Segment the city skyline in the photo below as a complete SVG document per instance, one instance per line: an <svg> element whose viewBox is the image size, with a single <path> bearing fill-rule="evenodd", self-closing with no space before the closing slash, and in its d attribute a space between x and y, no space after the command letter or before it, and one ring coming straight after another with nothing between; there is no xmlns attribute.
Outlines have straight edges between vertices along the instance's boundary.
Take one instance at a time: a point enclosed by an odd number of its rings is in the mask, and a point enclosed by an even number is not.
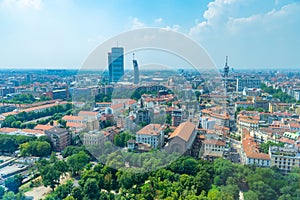
<svg viewBox="0 0 300 200"><path fill-rule="evenodd" d="M177 31L189 37L194 40L205 49L219 69L223 66L225 56L228 55L231 59L231 64L235 69L256 68L296 68L300 66L300 60L297 54L300 49L298 36L300 31L297 25L300 20L300 2L296 0L271 0L263 1L253 0L249 1L239 0L191 1L187 4L181 1L154 1L154 2L126 0L121 4L117 1L80 2L71 0L61 1L23 0L1 0L0 5L0 23L2 27L0 41L2 45L0 52L2 58L0 64L0 68L55 68L78 69L93 50L104 41L120 33L139 28L154 27ZM113 10L119 10L113 14L111 14Z"/></svg>

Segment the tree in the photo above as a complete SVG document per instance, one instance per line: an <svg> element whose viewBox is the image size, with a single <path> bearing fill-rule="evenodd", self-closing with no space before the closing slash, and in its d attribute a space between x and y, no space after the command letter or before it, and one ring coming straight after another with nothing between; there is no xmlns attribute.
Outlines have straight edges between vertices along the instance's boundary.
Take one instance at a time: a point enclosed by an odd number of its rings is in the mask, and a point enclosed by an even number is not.
<svg viewBox="0 0 300 200"><path fill-rule="evenodd" d="M8 178L5 180L5 185L8 189L8 190L13 192L16 193L19 191L19 187L21 186L23 178L22 175L15 175L15 176Z"/></svg>
<svg viewBox="0 0 300 200"><path fill-rule="evenodd" d="M44 186L50 186L51 189L54 190L55 186L60 184L60 178L61 172L56 169L53 165L49 164L43 167L42 168L40 172Z"/></svg>
<svg viewBox="0 0 300 200"><path fill-rule="evenodd" d="M194 158L188 157L182 157L177 160L170 165L170 168L173 172L181 174L195 175L197 171L197 162Z"/></svg>
<svg viewBox="0 0 300 200"><path fill-rule="evenodd" d="M63 200L79 200L77 199L72 196L68 196Z"/></svg>
<svg viewBox="0 0 300 200"><path fill-rule="evenodd" d="M87 199L98 199L100 196L98 185L96 179L90 178L85 182L85 184L83 190L84 197Z"/></svg>
<svg viewBox="0 0 300 200"><path fill-rule="evenodd" d="M62 173L60 174L65 174L68 170L68 166L66 162L63 160L59 160L54 163L54 168L60 172Z"/></svg>
<svg viewBox="0 0 300 200"><path fill-rule="evenodd" d="M74 175L78 174L81 169L89 162L89 157L85 152L81 151L78 153L68 157L67 159L67 163L72 173L72 175Z"/></svg>
<svg viewBox="0 0 300 200"><path fill-rule="evenodd" d="M239 189L237 185L233 185L229 184L230 185L222 186L221 189L222 196L226 196L225 195L230 198L237 199L239 199Z"/></svg>
<svg viewBox="0 0 300 200"><path fill-rule="evenodd" d="M32 141L21 144L20 147L21 155L23 156L34 155L32 156L44 157L49 156L51 152L51 146L48 142L44 141Z"/></svg>
<svg viewBox="0 0 300 200"><path fill-rule="evenodd" d="M84 151L84 147L72 146L68 146L63 150L62 154L63 158L65 158L74 154L76 154L80 152L80 151Z"/></svg>
<svg viewBox="0 0 300 200"><path fill-rule="evenodd" d="M73 182L69 180L69 181L66 182L68 183L61 185L57 186L57 188L55 190L55 196L59 199L63 199L67 197L69 195L70 195L71 192L73 187Z"/></svg>
<svg viewBox="0 0 300 200"><path fill-rule="evenodd" d="M11 127L12 123L16 121L16 120L15 116L11 115L8 115L5 119L2 125L4 127Z"/></svg>
<svg viewBox="0 0 300 200"><path fill-rule="evenodd" d="M0 151L5 152L13 153L16 149L17 150L18 145L17 144L15 139L11 137L0 137Z"/></svg>
<svg viewBox="0 0 300 200"><path fill-rule="evenodd" d="M20 144L19 149L20 147L20 155L24 157L31 155L31 151L29 142L25 142L27 143Z"/></svg>
<svg viewBox="0 0 300 200"><path fill-rule="evenodd" d="M244 193L244 199L247 200L259 200L258 196L254 191L250 190Z"/></svg>
<svg viewBox="0 0 300 200"><path fill-rule="evenodd" d="M42 157L49 156L51 152L51 145L47 142L37 142L36 149L35 153L33 153L37 156Z"/></svg>
<svg viewBox="0 0 300 200"><path fill-rule="evenodd" d="M226 182L227 178L233 174L234 172L234 167L232 163L228 160L218 158L213 162L213 166L216 177L215 175L214 180L214 184L219 185L224 185Z"/></svg>
<svg viewBox="0 0 300 200"><path fill-rule="evenodd" d="M260 148L259 146L260 151L264 152L262 153L267 153L269 152L269 148L270 146L274 146L283 147L284 145L284 143L278 142L280 143L276 143L271 141L268 141L265 143L260 144Z"/></svg>
<svg viewBox="0 0 300 200"><path fill-rule="evenodd" d="M1 186L0 187L0 200L2 198L5 192L4 188Z"/></svg>
<svg viewBox="0 0 300 200"><path fill-rule="evenodd" d="M71 192L71 196L72 196L77 200L82 200L83 198L82 191L81 187L74 187Z"/></svg>
<svg viewBox="0 0 300 200"><path fill-rule="evenodd" d="M167 114L166 117L166 124L171 124L172 122L172 116L169 114Z"/></svg>
<svg viewBox="0 0 300 200"><path fill-rule="evenodd" d="M197 174L193 180L193 184L196 190L196 194L198 195L201 194L202 191L208 192L211 187L211 182L209 173L204 170L201 170L201 171L197 173Z"/></svg>
<svg viewBox="0 0 300 200"><path fill-rule="evenodd" d="M2 200L16 200L16 194L15 196L14 192L10 191L8 192L6 192L3 197Z"/></svg>
<svg viewBox="0 0 300 200"><path fill-rule="evenodd" d="M257 181L259 182L255 182L251 188L251 190L252 190L258 195L259 199L264 200L272 200L277 198L277 195L275 191L268 185L261 181Z"/></svg>
<svg viewBox="0 0 300 200"><path fill-rule="evenodd" d="M220 200L221 199L221 195L220 191L216 188L212 188L214 189L209 190L208 195L208 199L211 200Z"/></svg>

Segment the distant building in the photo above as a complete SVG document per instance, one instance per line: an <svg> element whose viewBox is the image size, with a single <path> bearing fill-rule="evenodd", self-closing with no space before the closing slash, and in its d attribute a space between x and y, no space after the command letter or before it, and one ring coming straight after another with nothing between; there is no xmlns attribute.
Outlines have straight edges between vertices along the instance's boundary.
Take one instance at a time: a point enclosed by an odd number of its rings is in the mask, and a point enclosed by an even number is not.
<svg viewBox="0 0 300 200"><path fill-rule="evenodd" d="M86 111L80 111L78 114L79 117L83 117L84 120L89 121L93 121L98 119L99 115L99 114L98 112Z"/></svg>
<svg viewBox="0 0 300 200"><path fill-rule="evenodd" d="M120 47L113 47L112 49L111 47L111 52L108 53L108 61L109 77L109 81L112 82L118 82L124 74L124 48Z"/></svg>
<svg viewBox="0 0 300 200"><path fill-rule="evenodd" d="M71 143L71 137L67 129L54 127L54 128L45 131L45 132L47 136L51 141L53 144L55 152L56 151L61 151Z"/></svg>
<svg viewBox="0 0 300 200"><path fill-rule="evenodd" d="M139 84L139 69L137 60L134 58L133 57L133 61L134 75L134 84ZM133 55L134 57L134 54Z"/></svg>
<svg viewBox="0 0 300 200"><path fill-rule="evenodd" d="M145 143L150 145L155 148L161 148L164 142L164 131L163 127L159 124L149 124L137 132L136 133L136 142L141 143Z"/></svg>
<svg viewBox="0 0 300 200"><path fill-rule="evenodd" d="M244 137L242 141L242 149L241 153L242 157L242 162L247 165L255 165L259 167L270 167L270 155L268 154L263 153L259 152L258 146L257 144L251 136L250 137L249 131L245 131L245 133Z"/></svg>
<svg viewBox="0 0 300 200"><path fill-rule="evenodd" d="M176 126L174 127L180 126L178 125L182 122L183 116L182 110L173 110L171 116L171 120L172 118L171 123L172 121L172 126Z"/></svg>
<svg viewBox="0 0 300 200"><path fill-rule="evenodd" d="M254 108L254 103L252 102L246 101L242 101L240 102L235 102L235 110L237 110L239 108L245 109L250 108Z"/></svg>
<svg viewBox="0 0 300 200"><path fill-rule="evenodd" d="M269 112L280 112L278 111L283 112L285 112L289 110L289 108L293 105L290 103L284 103L274 102L270 102L269 105Z"/></svg>
<svg viewBox="0 0 300 200"><path fill-rule="evenodd" d="M190 122L184 122L180 124L169 137L169 141L166 145L166 148L169 153L175 152L183 154L183 153L190 154L191 149L197 135L196 125Z"/></svg>
<svg viewBox="0 0 300 200"><path fill-rule="evenodd" d="M286 145L285 147L281 147L273 146L269 148L269 154L271 158L271 167L274 166L278 167L282 173L286 174L290 172L294 168L299 168L300 166L300 154L299 154L296 146L292 145Z"/></svg>
<svg viewBox="0 0 300 200"><path fill-rule="evenodd" d="M215 126L216 122L215 120L209 117L201 117L201 126L204 130L205 129L213 130Z"/></svg>
<svg viewBox="0 0 300 200"><path fill-rule="evenodd" d="M237 78L236 89L237 92L241 92L245 89L243 88L260 88L261 84L261 81L259 79L251 78Z"/></svg>
<svg viewBox="0 0 300 200"><path fill-rule="evenodd" d="M69 94L68 89L57 89L59 90L54 90L51 92L50 93L50 97L53 99L60 99L65 100L69 98Z"/></svg>
<svg viewBox="0 0 300 200"><path fill-rule="evenodd" d="M83 144L86 145L105 146L104 145L105 139L104 134L100 131L96 132L92 132L86 133L83 135Z"/></svg>
<svg viewBox="0 0 300 200"><path fill-rule="evenodd" d="M226 142L220 139L208 138L204 138L206 139L202 142L203 146L203 150L204 152L203 156L204 158L213 159L219 157L223 157L224 151L225 151L226 143Z"/></svg>
<svg viewBox="0 0 300 200"><path fill-rule="evenodd" d="M261 89L255 88L251 88L245 87L243 90L243 95L246 96L254 96L256 97L261 95Z"/></svg>
<svg viewBox="0 0 300 200"><path fill-rule="evenodd" d="M132 112L132 113L135 118L135 123L137 124L144 123L148 124L150 123L152 118L153 118L153 111L152 109L144 108L139 108Z"/></svg>
<svg viewBox="0 0 300 200"><path fill-rule="evenodd" d="M300 101L300 90L294 90L294 98L297 100L295 101Z"/></svg>

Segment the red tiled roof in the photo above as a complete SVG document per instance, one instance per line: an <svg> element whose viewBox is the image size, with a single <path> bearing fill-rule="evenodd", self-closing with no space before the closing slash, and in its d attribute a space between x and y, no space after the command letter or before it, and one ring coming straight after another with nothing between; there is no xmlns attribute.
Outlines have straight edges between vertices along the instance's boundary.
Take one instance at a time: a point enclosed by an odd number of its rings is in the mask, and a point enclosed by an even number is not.
<svg viewBox="0 0 300 200"><path fill-rule="evenodd" d="M47 125L37 124L39 125L36 125L34 129L37 130L44 130L42 131L47 130L48 130L54 127L55 126Z"/></svg>
<svg viewBox="0 0 300 200"><path fill-rule="evenodd" d="M225 146L225 142L223 141L212 139L206 139L202 142L205 144L207 144L219 146Z"/></svg>
<svg viewBox="0 0 300 200"><path fill-rule="evenodd" d="M251 137L249 133L246 133L242 141L242 143L243 149L245 153L248 158L253 158L257 159L270 160L270 155L268 154L263 153L259 152L258 146L256 142L255 143L252 137Z"/></svg>
<svg viewBox="0 0 300 200"><path fill-rule="evenodd" d="M62 119L66 121L82 121L85 119L81 116L75 116L67 115L62 118Z"/></svg>
<svg viewBox="0 0 300 200"><path fill-rule="evenodd" d="M73 122L68 122L67 121L66 126L74 128L81 128L85 127L85 124L81 123Z"/></svg>
<svg viewBox="0 0 300 200"><path fill-rule="evenodd" d="M93 116L97 116L98 114L98 112L86 111L80 111L78 114L78 116L86 115Z"/></svg>
<svg viewBox="0 0 300 200"><path fill-rule="evenodd" d="M163 130L162 126L159 124L150 124L146 126L139 130L136 134L149 135L159 135L161 130Z"/></svg>
<svg viewBox="0 0 300 200"><path fill-rule="evenodd" d="M4 128L0 128L0 132L7 133L18 131L18 129L14 128L2 127Z"/></svg>
<svg viewBox="0 0 300 200"><path fill-rule="evenodd" d="M171 138L169 139L176 137L176 136L181 138L185 141L188 141L190 138L192 134L195 129L196 126L193 123L189 122L184 122L182 123L175 129L173 133L172 132L169 138Z"/></svg>

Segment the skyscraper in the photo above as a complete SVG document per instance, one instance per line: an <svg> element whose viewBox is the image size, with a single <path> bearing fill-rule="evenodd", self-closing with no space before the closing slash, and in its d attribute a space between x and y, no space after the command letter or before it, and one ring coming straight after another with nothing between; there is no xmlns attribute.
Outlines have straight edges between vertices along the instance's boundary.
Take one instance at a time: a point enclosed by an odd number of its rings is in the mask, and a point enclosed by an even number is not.
<svg viewBox="0 0 300 200"><path fill-rule="evenodd" d="M139 72L138 63L134 56L136 55L133 53L133 61L134 75L134 84L138 84L139 82Z"/></svg>
<svg viewBox="0 0 300 200"><path fill-rule="evenodd" d="M124 48L120 47L112 47L111 50L112 51L108 53L108 61L109 77L109 81L112 82L118 82L120 78L124 75Z"/></svg>

